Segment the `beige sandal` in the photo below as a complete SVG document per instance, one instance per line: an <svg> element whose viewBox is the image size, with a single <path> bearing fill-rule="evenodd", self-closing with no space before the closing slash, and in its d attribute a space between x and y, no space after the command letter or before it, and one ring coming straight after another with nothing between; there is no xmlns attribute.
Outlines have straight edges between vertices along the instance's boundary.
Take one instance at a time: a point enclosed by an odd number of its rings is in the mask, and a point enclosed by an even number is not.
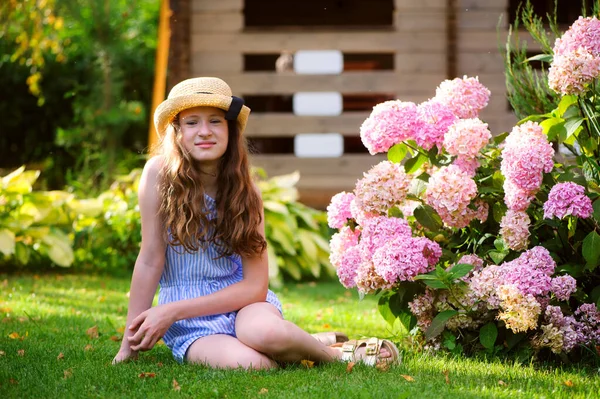
<svg viewBox="0 0 600 399"><path fill-rule="evenodd" d="M325 345L330 346L335 344L347 342L349 339L347 335L341 332L321 332L319 333L311 334L313 337Z"/></svg>
<svg viewBox="0 0 600 399"><path fill-rule="evenodd" d="M400 356L398 348L390 340L381 340L375 337L364 340L349 340L342 345L342 361L361 362L370 366L375 366L378 362L378 361L390 364L399 362ZM386 349L391 355L389 358L378 359L378 356L382 347ZM365 355L361 358L357 358L356 350L365 345Z"/></svg>

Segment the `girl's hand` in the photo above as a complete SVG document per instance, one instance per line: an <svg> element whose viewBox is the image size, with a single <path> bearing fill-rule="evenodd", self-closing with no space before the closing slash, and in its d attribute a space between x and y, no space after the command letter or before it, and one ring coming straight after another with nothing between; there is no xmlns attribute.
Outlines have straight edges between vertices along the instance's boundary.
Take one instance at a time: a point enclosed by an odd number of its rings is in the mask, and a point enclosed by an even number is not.
<svg viewBox="0 0 600 399"><path fill-rule="evenodd" d="M134 319L129 327L130 331L136 334L127 338L132 351L146 351L151 349L166 332L175 320L173 316L173 312L169 309L168 305L161 305L151 308L143 312Z"/></svg>

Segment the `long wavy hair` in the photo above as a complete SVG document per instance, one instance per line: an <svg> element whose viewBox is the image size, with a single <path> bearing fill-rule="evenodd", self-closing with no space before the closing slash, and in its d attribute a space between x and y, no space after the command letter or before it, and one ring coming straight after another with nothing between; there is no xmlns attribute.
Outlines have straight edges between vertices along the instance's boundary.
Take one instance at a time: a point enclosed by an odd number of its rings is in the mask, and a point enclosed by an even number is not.
<svg viewBox="0 0 600 399"><path fill-rule="evenodd" d="M228 121L228 146L218 165L216 205L217 209L217 218L208 218L205 191L200 178L202 172L197 164L185 150L182 143L178 116L169 126L159 146L163 159L163 163L159 179L160 207L159 215L165 226L168 243L173 246L182 246L187 252L195 252L211 243L215 243L221 257L236 254L253 257L261 254L266 248L266 240L258 229L262 219L262 200L251 178L246 139L240 134L236 121Z"/></svg>

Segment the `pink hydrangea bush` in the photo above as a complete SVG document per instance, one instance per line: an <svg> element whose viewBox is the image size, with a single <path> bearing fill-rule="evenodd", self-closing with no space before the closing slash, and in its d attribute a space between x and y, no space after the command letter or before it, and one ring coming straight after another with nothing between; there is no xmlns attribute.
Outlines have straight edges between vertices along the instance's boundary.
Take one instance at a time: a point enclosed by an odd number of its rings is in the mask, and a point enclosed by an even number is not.
<svg viewBox="0 0 600 399"><path fill-rule="evenodd" d="M554 162L555 151L542 124L526 121L515 126L506 138L491 140L492 132L478 114L489 102L490 92L474 77L442 81L434 97L418 105L398 100L379 103L361 127L361 139L371 154L388 152L388 160L375 165L358 180L352 193L342 192L333 197L328 208L328 224L339 231L331 239L331 262L343 287L356 289L362 295L384 292L382 298L402 302L403 311L411 311L427 348L450 348L452 340L477 349L496 350L508 334L526 334L529 345L538 350L546 348L555 353L567 353L582 345L597 345L600 318L593 304L580 304L591 289L566 272L574 267L588 268L583 258L594 260L576 226L594 227L592 200L599 190L569 182L556 182L581 172ZM558 54L566 58L578 55L574 42L596 57L596 35L577 27L582 32L566 35L557 42ZM573 70L578 64L555 64L554 71L580 81L576 87L586 91L589 73ZM492 324L499 335L497 342L473 339L473 334ZM580 26L596 27L596 21L583 21ZM575 218L588 220L577 225ZM587 256L581 249L586 245Z"/></svg>

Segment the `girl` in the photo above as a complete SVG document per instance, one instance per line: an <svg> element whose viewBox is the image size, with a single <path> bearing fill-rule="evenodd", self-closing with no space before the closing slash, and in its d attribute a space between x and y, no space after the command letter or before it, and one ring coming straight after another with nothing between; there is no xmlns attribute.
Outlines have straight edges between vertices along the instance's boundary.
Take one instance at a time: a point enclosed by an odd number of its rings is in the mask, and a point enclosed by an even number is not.
<svg viewBox="0 0 600 399"><path fill-rule="evenodd" d="M331 346L325 345L323 335L312 336L292 323L283 319L281 305L275 294L268 289L268 269L261 197L251 180L247 150L243 134L250 111L241 99L233 96L228 85L222 79L205 77L186 80L175 86L166 100L156 108L154 122L161 139L160 154L146 162L139 186L139 204L142 221L142 243L132 277L126 328L120 349L112 363L117 363L137 357L138 351L150 350L161 337L177 360L223 368L273 368L280 362L297 362L305 358L319 363L340 360L362 360L374 365L378 360L392 361L398 358L397 348L387 340L351 341ZM159 306L151 307L156 288L160 282ZM338 333L339 340L348 340Z"/></svg>

